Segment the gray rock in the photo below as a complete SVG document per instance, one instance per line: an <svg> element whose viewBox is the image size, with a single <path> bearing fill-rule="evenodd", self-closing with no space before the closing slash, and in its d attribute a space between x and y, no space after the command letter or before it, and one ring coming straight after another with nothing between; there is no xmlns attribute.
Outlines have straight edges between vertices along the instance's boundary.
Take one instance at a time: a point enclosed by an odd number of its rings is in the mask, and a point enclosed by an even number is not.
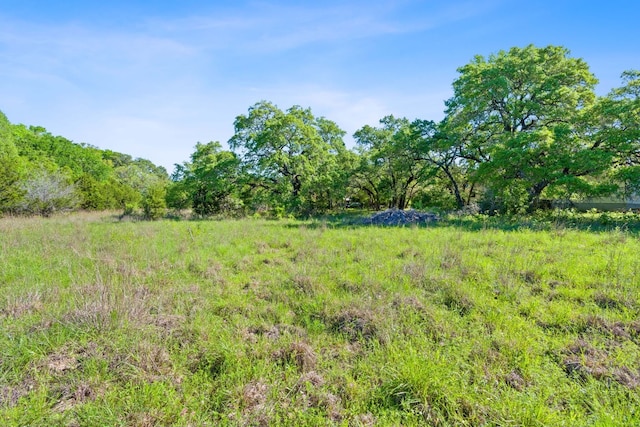
<svg viewBox="0 0 640 427"><path fill-rule="evenodd" d="M379 212L369 217L362 220L362 224L390 226L394 226L416 224L426 224L426 223L438 221L438 217L435 213L421 212L412 209L408 210L390 209L385 211Z"/></svg>

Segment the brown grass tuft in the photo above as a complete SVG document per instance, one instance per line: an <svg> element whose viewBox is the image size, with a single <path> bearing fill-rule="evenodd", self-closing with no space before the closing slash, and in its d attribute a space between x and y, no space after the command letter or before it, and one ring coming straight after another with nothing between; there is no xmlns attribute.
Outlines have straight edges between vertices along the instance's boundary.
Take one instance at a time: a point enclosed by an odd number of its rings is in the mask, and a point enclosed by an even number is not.
<svg viewBox="0 0 640 427"><path fill-rule="evenodd" d="M427 277L427 272L425 264L422 262L409 262L402 267L403 274L408 277L411 283L417 286L421 286L424 284Z"/></svg>
<svg viewBox="0 0 640 427"><path fill-rule="evenodd" d="M267 400L269 392L269 386L265 383L261 381L252 381L243 388L241 396L242 412L242 425L247 425L265 427L270 425L269 411L267 405Z"/></svg>
<svg viewBox="0 0 640 427"><path fill-rule="evenodd" d="M334 422L338 422L343 419L342 412L342 405L339 397L323 389L325 381L321 375L314 371L309 371L302 375L298 380L292 390L297 394L299 398L297 402L305 407L310 407L322 409L326 411L328 419Z"/></svg>
<svg viewBox="0 0 640 427"><path fill-rule="evenodd" d="M522 391L527 384L524 378L519 370L515 369L510 372L510 373L506 375L504 379L507 385L514 389L518 391Z"/></svg>
<svg viewBox="0 0 640 427"><path fill-rule="evenodd" d="M86 402L95 400L97 396L96 391L87 382L83 382L72 388L67 385L63 386L60 392L61 396L57 403L53 407L53 411L58 412L63 412L71 409L77 405Z"/></svg>
<svg viewBox="0 0 640 427"><path fill-rule="evenodd" d="M474 303L472 299L461 290L451 285L444 290L443 300L443 304L450 310L454 311L458 313L462 316L469 314L474 307Z"/></svg>
<svg viewBox="0 0 640 427"><path fill-rule="evenodd" d="M78 285L73 290L75 308L62 316L63 323L74 324L80 326L102 329L119 326L125 322L137 325L148 325L153 323L148 305L151 293L146 287L142 286L135 287L127 284L111 286L103 283L92 285Z"/></svg>
<svg viewBox="0 0 640 427"><path fill-rule="evenodd" d="M292 279L292 283L295 289L307 295L314 295L316 292L317 285L312 277L302 274L296 274Z"/></svg>
<svg viewBox="0 0 640 427"><path fill-rule="evenodd" d="M613 376L616 381L625 386L631 389L636 389L640 388L640 368L634 371L629 368L625 366L621 366L623 367L618 368L613 371Z"/></svg>
<svg viewBox="0 0 640 427"><path fill-rule="evenodd" d="M282 348L276 351L272 354L273 358L283 364L288 364L292 363L295 365L299 372L308 372L316 368L317 360L317 356L311 346L304 342L292 342L287 348Z"/></svg>
<svg viewBox="0 0 640 427"><path fill-rule="evenodd" d="M379 333L377 324L374 317L370 311L357 308L349 308L330 318L330 328L333 332L345 335L352 342L362 339L369 341L378 338Z"/></svg>
<svg viewBox="0 0 640 427"><path fill-rule="evenodd" d="M33 292L29 292L23 295L8 298L7 301L3 304L3 308L0 308L0 316L12 317L13 318L18 318L24 315L39 311L43 306L42 296L39 292L35 291Z"/></svg>
<svg viewBox="0 0 640 427"><path fill-rule="evenodd" d="M5 407L15 407L21 398L27 395L35 389L37 385L36 381L32 377L27 377L18 384L16 385L0 385L0 408Z"/></svg>
<svg viewBox="0 0 640 427"><path fill-rule="evenodd" d="M592 377L600 380L610 376L609 363L607 356L605 352L594 347L588 342L582 339L578 339L564 351L566 356L563 360L563 367L566 373L570 375L576 375L581 378Z"/></svg>
<svg viewBox="0 0 640 427"><path fill-rule="evenodd" d="M594 295L593 300L597 306L603 309L613 309L611 310L621 309L624 305L622 302L611 296L601 292L599 292Z"/></svg>
<svg viewBox="0 0 640 427"><path fill-rule="evenodd" d="M371 427L375 426L376 422L376 417L370 413L360 414L354 417L349 423L349 427Z"/></svg>
<svg viewBox="0 0 640 427"><path fill-rule="evenodd" d="M259 381L252 381L243 388L242 393L242 403L245 408L253 409L257 407L265 406L267 400L269 389L268 385L266 383Z"/></svg>

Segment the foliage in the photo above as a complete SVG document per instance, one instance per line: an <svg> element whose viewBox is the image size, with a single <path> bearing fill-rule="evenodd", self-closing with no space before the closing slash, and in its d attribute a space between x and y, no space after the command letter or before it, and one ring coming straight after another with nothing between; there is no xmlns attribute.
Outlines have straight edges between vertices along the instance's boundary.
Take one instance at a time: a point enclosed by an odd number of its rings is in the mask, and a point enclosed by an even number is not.
<svg viewBox="0 0 640 427"><path fill-rule="evenodd" d="M73 210L76 206L78 202L76 191L74 186L68 177L58 170L49 170L42 168L30 172L29 177L23 183L23 189L24 195L19 207L20 211L43 216L49 216L55 212Z"/></svg>
<svg viewBox="0 0 640 427"><path fill-rule="evenodd" d="M437 124L432 121L424 120L416 120L411 123L411 131L418 144L418 158L430 165L434 170L433 174L435 188L446 188L455 201L455 207L459 209L469 204L474 195L475 183L473 179L475 163L462 157L462 146L457 139L458 137L453 129L451 120L446 119Z"/></svg>
<svg viewBox="0 0 640 427"><path fill-rule="evenodd" d="M171 181L167 186L166 203L168 208L178 211L189 209L191 208L191 196L183 181L180 181L181 177L174 181ZM182 167L180 165L176 165L176 168Z"/></svg>
<svg viewBox="0 0 640 427"><path fill-rule="evenodd" d="M570 193L576 188L584 189L587 183L581 177L602 173L610 164L610 153L590 141L587 135L581 132L583 121L595 100L593 88L597 81L583 60L569 57L567 48L552 46L537 48L531 45L524 48L513 48L487 57L477 56L472 62L458 69L460 75L454 83L454 95L447 103L447 115L454 126L462 158L477 165L475 179L489 187L506 202L511 209L536 208L544 191L549 187L563 187ZM512 205L520 201L523 205Z"/></svg>
<svg viewBox="0 0 640 427"><path fill-rule="evenodd" d="M0 115L0 212L42 213L47 215L61 208L70 209L103 210L138 206L148 188L169 182L166 170L145 159L133 159L128 155L105 150L83 143L77 144L61 136L55 136L38 126L12 125L1 112ZM51 197L58 201L52 202Z"/></svg>
<svg viewBox="0 0 640 427"><path fill-rule="evenodd" d="M22 196L20 185L21 180L24 174L24 162L19 156L13 140L11 125L4 114L0 110L0 213L15 209Z"/></svg>
<svg viewBox="0 0 640 427"><path fill-rule="evenodd" d="M244 171L250 204L263 203L270 206L284 206L288 210L299 212L334 206L341 194L335 191L337 186L331 176L341 177L339 160L343 159L344 144L342 140L344 133L336 124L323 118L315 118L310 109L293 106L285 112L269 102L263 101L251 107L247 115L238 116L235 121L235 134L229 141L230 148L238 151Z"/></svg>
<svg viewBox="0 0 640 427"><path fill-rule="evenodd" d="M55 136L48 132L43 127L35 126L26 127L22 125L16 125L13 130L14 138L22 156L35 164L45 158L56 164L60 168L69 171L71 179L75 180L86 174L100 180L106 179L109 173L109 166L102 160L101 149L85 144L77 144L61 136Z"/></svg>
<svg viewBox="0 0 640 427"><path fill-rule="evenodd" d="M392 116L387 116L380 120L381 128L375 128L367 125L355 133L354 137L358 145L360 156L360 166L354 171L353 186L367 194L373 206L378 209L383 205L404 209L408 207L420 184L433 175L434 171L430 164L422 158L421 153L420 141L412 130L410 122L405 118L396 118Z"/></svg>
<svg viewBox="0 0 640 427"><path fill-rule="evenodd" d="M321 214L346 208L418 207L460 210L477 204L490 213L521 214L586 197L607 196L629 198L640 193L640 72L631 70L622 73L622 85L603 98L595 95L596 78L582 59L572 57L567 49L560 46L538 47L531 45L476 57L458 70L453 97L446 102L446 116L439 123L426 119L409 120L388 115L380 120L379 126L364 126L353 135L357 147L348 150L344 143L345 132L334 122L324 117L315 117L310 108L293 106L284 111L268 101L260 101L234 120L234 134L226 151L219 142L198 143L189 161L177 165L170 181L167 171L147 160L54 136L41 126L12 125L0 112L0 214L14 212L26 203L23 198L30 170L58 171L74 186L79 208L87 210L123 209L132 212L151 203L150 197L163 187L167 207L178 210L191 209L196 216L256 214L279 217Z"/></svg>
<svg viewBox="0 0 640 427"><path fill-rule="evenodd" d="M142 204L144 216L146 219L155 220L162 218L166 213L167 208L166 199L166 188L163 183L157 183L147 189L142 199Z"/></svg>
<svg viewBox="0 0 640 427"><path fill-rule="evenodd" d="M629 70L623 73L622 78L624 86L615 89L606 97L601 100L594 110L594 115L597 119L597 124L592 131L594 140L612 152L613 156L613 169L611 175L614 181L619 184L620 191L624 197L640 192L640 71Z"/></svg>
<svg viewBox="0 0 640 427"><path fill-rule="evenodd" d="M207 144L197 143L195 152L191 156L191 162L178 167L173 180L181 183L173 187L174 207L187 205L186 200L180 201L180 192L184 193L184 197L188 199L194 213L199 216L208 216L225 212L232 213L242 207L236 192L240 184L240 161L236 155L229 151L223 151L219 142L211 142Z"/></svg>

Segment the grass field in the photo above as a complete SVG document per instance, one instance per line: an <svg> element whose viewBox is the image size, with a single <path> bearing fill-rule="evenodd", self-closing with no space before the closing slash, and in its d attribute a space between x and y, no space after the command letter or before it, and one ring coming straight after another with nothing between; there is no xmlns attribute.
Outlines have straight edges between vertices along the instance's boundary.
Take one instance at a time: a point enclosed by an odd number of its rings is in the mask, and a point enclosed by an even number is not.
<svg viewBox="0 0 640 427"><path fill-rule="evenodd" d="M540 221L503 222L457 219L426 227L389 228L340 225L332 221L261 220L126 222L105 214L78 214L47 219L0 218L0 426L325 425L364 426L380 425L621 426L640 425L640 238L623 223L597 228L596 222Z"/></svg>

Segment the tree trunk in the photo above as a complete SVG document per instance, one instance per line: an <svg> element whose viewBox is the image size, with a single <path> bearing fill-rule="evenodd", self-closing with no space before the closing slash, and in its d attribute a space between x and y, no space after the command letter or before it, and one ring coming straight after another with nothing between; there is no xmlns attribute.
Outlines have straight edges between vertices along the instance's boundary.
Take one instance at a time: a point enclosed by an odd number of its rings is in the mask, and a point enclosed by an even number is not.
<svg viewBox="0 0 640 427"><path fill-rule="evenodd" d="M465 203L461 195L461 193L457 182L453 176L447 168L442 168L442 169L451 183L454 195L458 209L460 209L464 207Z"/></svg>
<svg viewBox="0 0 640 427"><path fill-rule="evenodd" d="M528 191L528 211L533 212L543 207L541 203L540 197L543 190L549 185L549 181L545 180L537 183L531 187Z"/></svg>

